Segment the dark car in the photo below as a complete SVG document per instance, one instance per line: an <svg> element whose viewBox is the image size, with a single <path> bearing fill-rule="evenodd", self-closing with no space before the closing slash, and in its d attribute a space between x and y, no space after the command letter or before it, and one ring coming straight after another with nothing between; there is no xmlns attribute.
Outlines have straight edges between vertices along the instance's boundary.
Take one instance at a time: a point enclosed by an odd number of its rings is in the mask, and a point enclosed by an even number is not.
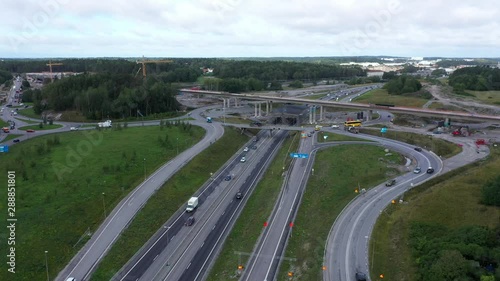
<svg viewBox="0 0 500 281"><path fill-rule="evenodd" d="M242 192L237 192L235 198L238 199L242 199L243 196Z"/></svg>
<svg viewBox="0 0 500 281"><path fill-rule="evenodd" d="M416 147L413 149L419 152L423 151L422 150L422 148L418 147Z"/></svg>
<svg viewBox="0 0 500 281"><path fill-rule="evenodd" d="M356 281L366 281L367 279L365 274L363 273L357 272L355 275Z"/></svg>
<svg viewBox="0 0 500 281"><path fill-rule="evenodd" d="M223 179L226 181L230 181L232 177L230 176L232 175L228 175Z"/></svg>
<svg viewBox="0 0 500 281"><path fill-rule="evenodd" d="M35 132L35 130L31 129L27 129L26 132L31 133Z"/></svg>
<svg viewBox="0 0 500 281"><path fill-rule="evenodd" d="M185 224L186 226L190 226L194 224L195 220L196 219L192 216L191 216L186 220Z"/></svg>
<svg viewBox="0 0 500 281"><path fill-rule="evenodd" d="M385 186L390 187L388 186L392 186L396 184L396 180L394 179L390 180L385 183Z"/></svg>
<svg viewBox="0 0 500 281"><path fill-rule="evenodd" d="M432 174L434 171L435 170L431 167L429 167L426 172L429 174Z"/></svg>
<svg viewBox="0 0 500 281"><path fill-rule="evenodd" d="M14 139L13 142L16 143L20 142L20 140L18 139Z"/></svg>
<svg viewBox="0 0 500 281"><path fill-rule="evenodd" d="M257 146L252 146L251 149L256 150L257 148Z"/></svg>

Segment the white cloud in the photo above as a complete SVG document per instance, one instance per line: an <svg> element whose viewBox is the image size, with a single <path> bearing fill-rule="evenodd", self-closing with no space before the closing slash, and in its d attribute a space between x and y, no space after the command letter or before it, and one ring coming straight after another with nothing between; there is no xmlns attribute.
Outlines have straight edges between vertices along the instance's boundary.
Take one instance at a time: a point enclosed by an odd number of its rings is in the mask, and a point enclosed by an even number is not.
<svg viewBox="0 0 500 281"><path fill-rule="evenodd" d="M448 0L351 0L335 1L313 0L158 0L124 1L112 0L100 1L38 0L6 1L0 11L0 31L7 39L0 41L0 57L135 56L195 57L216 56L288 56L387 55L422 56L477 56L500 57L500 6L493 0L474 2L459 2Z"/></svg>

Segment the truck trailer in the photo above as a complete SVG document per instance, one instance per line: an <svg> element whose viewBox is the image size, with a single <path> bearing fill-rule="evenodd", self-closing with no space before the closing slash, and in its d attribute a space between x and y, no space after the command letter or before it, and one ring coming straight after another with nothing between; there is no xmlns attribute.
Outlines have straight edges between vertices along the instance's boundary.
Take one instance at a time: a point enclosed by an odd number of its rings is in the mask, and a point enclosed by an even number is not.
<svg viewBox="0 0 500 281"><path fill-rule="evenodd" d="M198 205L198 197L191 197L188 201L186 209L186 212L191 212L195 210Z"/></svg>

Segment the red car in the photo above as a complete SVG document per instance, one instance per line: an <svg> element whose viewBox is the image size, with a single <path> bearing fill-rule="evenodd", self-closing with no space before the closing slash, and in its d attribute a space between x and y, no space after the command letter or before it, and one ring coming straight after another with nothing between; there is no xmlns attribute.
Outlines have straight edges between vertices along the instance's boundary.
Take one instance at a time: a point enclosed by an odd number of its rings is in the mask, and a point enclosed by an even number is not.
<svg viewBox="0 0 500 281"><path fill-rule="evenodd" d="M32 133L36 131L32 129L28 129L29 130L25 130L27 131L25 132Z"/></svg>

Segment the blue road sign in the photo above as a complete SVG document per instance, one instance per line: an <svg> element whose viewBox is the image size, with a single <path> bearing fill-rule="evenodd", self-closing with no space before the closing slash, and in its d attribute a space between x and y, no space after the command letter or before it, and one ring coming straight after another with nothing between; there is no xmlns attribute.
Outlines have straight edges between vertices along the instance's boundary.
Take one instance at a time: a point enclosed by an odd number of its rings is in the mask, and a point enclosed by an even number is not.
<svg viewBox="0 0 500 281"><path fill-rule="evenodd" d="M304 159L308 158L309 155L308 154L296 153L290 153L290 156L293 158L300 158Z"/></svg>
<svg viewBox="0 0 500 281"><path fill-rule="evenodd" d="M8 152L9 150L9 146L5 145L1 146L0 147L0 152Z"/></svg>

